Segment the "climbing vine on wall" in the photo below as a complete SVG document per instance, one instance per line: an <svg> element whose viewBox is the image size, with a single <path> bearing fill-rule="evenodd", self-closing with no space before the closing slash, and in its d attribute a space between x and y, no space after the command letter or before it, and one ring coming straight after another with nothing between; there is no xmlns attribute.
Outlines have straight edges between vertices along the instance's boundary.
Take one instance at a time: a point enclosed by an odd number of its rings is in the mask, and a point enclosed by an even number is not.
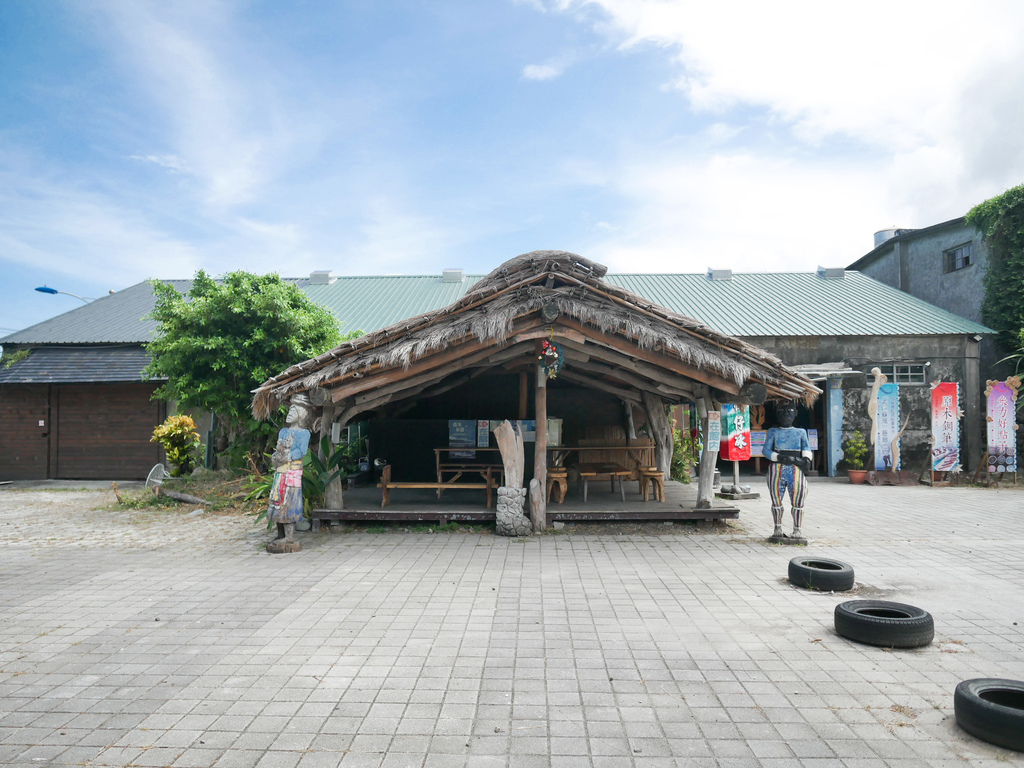
<svg viewBox="0 0 1024 768"><path fill-rule="evenodd" d="M966 216L967 222L975 226L983 234L989 253L989 268L985 276L985 294L982 305L982 319L989 326L999 331L999 341L1007 349L1015 349L1020 342L1020 333L1024 326L1024 184L1011 189L976 206Z"/></svg>

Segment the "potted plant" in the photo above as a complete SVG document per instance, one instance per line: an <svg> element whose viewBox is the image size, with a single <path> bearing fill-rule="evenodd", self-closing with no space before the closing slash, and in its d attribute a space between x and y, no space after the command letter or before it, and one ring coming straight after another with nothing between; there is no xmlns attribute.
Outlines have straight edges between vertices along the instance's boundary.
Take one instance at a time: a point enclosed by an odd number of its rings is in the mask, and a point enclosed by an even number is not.
<svg viewBox="0 0 1024 768"><path fill-rule="evenodd" d="M848 473L852 484L864 484L867 474L866 464L870 451L869 447L864 440L862 433L858 430L854 432L845 445L843 451L848 467Z"/></svg>

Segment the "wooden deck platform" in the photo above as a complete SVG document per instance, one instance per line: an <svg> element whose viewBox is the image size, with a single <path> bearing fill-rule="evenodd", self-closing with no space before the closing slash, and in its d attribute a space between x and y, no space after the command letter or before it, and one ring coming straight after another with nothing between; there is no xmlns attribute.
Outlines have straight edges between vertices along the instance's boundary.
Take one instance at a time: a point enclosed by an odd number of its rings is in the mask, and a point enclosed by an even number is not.
<svg viewBox="0 0 1024 768"><path fill-rule="evenodd" d="M666 502L643 501L636 480L623 483L625 490L625 501L621 500L618 488L613 494L608 483L594 483L590 485L587 502L583 502L580 485L571 483L564 503L550 503L547 509L547 525L556 521L687 520L717 520L738 518L740 509L717 500L710 509L696 509L697 483L686 485L672 481L666 482ZM479 491L460 489L446 490L443 498L438 500L434 491L423 489L407 489L385 509L380 508L380 490L372 485L347 490L344 495L346 508L342 510L314 510L314 530L324 521L349 521L456 522L494 522L495 512L486 508Z"/></svg>

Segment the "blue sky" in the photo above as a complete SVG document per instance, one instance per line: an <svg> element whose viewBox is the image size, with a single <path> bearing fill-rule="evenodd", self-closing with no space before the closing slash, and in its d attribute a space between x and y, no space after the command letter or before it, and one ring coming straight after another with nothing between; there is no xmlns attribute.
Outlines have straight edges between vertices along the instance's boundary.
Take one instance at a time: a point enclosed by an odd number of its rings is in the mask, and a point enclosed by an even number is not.
<svg viewBox="0 0 1024 768"><path fill-rule="evenodd" d="M710 266L745 271L805 270L849 263L871 249L873 231L891 226L921 227L961 215L978 202L1024 181L1021 75L1024 68L1024 7L1014 2L700 3L645 0L436 0L421 2L298 0L290 2L14 0L0 4L0 264L3 284L0 335L76 307L78 299L33 292L39 284L93 298L149 278L188 278L201 268L218 275L236 269L300 276L321 268L341 274L438 274L446 266L484 273L516 254L540 248L566 249L605 263L616 272L702 272Z"/></svg>

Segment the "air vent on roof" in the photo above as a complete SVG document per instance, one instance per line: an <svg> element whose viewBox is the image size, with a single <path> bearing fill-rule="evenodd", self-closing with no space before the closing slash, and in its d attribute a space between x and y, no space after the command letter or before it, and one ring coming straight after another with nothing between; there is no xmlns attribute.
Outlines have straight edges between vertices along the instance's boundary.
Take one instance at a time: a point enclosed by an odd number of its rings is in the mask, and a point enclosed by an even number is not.
<svg viewBox="0 0 1024 768"><path fill-rule="evenodd" d="M461 283L463 280L463 270L460 268L448 268L443 270L442 276L445 283Z"/></svg>
<svg viewBox="0 0 1024 768"><path fill-rule="evenodd" d="M310 273L310 277L309 280L311 285L325 285L333 283L336 279L331 270L318 270Z"/></svg>
<svg viewBox="0 0 1024 768"><path fill-rule="evenodd" d="M709 280L716 281L731 280L733 276L731 269L717 269L709 268L707 272L707 276Z"/></svg>
<svg viewBox="0 0 1024 768"><path fill-rule="evenodd" d="M844 279L845 275L845 268L837 267L828 268L828 267L819 266L817 269L817 274L819 278L826 279Z"/></svg>

